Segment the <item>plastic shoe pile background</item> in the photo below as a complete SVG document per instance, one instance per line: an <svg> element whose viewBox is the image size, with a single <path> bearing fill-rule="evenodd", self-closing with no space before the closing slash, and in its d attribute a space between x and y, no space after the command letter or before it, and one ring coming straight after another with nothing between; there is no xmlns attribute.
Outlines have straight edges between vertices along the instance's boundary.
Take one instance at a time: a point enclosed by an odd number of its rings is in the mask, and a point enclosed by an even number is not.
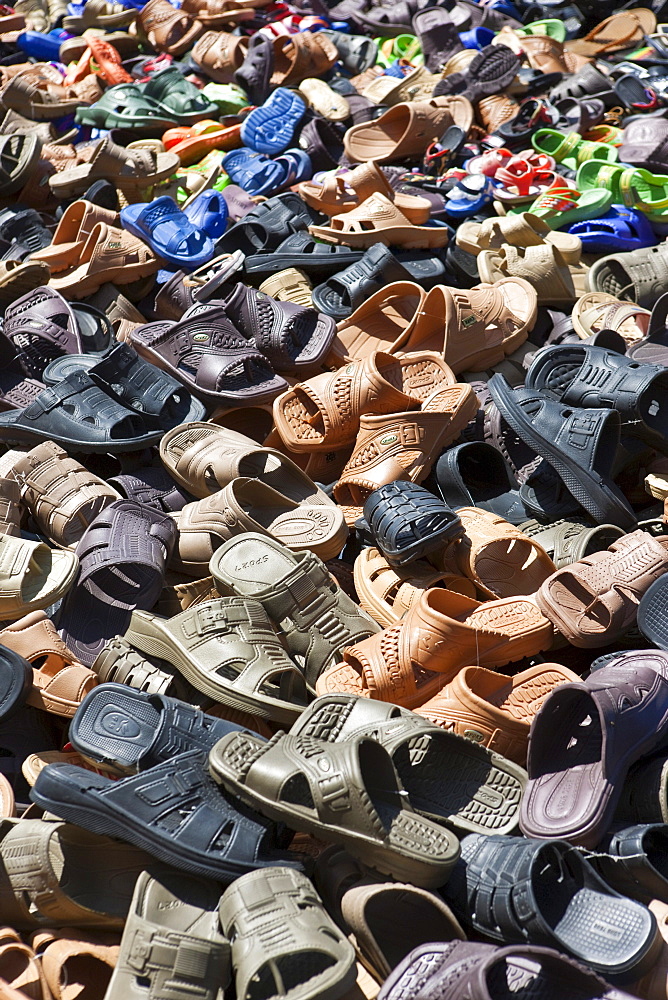
<svg viewBox="0 0 668 1000"><path fill-rule="evenodd" d="M487 1000L576 998L668 1000L668 344L668 28L666 4L617 11L607 2L368 0L185 0L181 2L21 0L0 19L0 1000Z"/></svg>

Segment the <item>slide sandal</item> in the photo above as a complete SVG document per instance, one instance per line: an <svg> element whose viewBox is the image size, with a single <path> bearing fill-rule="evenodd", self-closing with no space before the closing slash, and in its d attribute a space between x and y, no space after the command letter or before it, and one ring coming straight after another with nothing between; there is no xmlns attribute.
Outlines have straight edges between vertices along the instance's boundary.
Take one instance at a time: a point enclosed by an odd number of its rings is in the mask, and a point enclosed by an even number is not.
<svg viewBox="0 0 668 1000"><path fill-rule="evenodd" d="M136 773L172 759L175 745L208 752L221 737L242 728L234 723L204 713L189 703L157 693L146 693L124 684L111 682L101 684L87 694L69 726L69 741L77 752L94 766L101 764L121 773Z"/></svg>
<svg viewBox="0 0 668 1000"><path fill-rule="evenodd" d="M288 656L264 611L257 602L237 597L226 597L190 608L169 619L145 612L135 612L125 633L126 640L141 651L160 658L173 666L197 689L218 703L290 726L304 709L307 699L307 692L302 671Z"/></svg>
<svg viewBox="0 0 668 1000"><path fill-rule="evenodd" d="M135 1000L143 993L159 997L163 991L163 985L187 981L187 989L200 992L202 1000L214 1000L216 992L226 990L230 982L230 945L221 932L218 914L220 887L209 880L175 871L162 871L154 877L144 870L137 880L125 924L118 957L105 994L106 1000ZM136 946L140 940L147 949L141 961L141 977L137 973ZM183 967L184 956L197 956L185 973ZM171 985L164 988L171 993Z"/></svg>
<svg viewBox="0 0 668 1000"><path fill-rule="evenodd" d="M280 833L273 824L236 808L231 799L222 796L207 771L207 756L200 749L173 755L170 760L141 773L116 780L67 764L51 764L41 771L30 793L31 800L44 809L93 833L104 833L136 846L169 865L225 883L229 882L251 870L275 865L300 866L295 857L277 849ZM156 789L164 790L156 796Z"/></svg>
<svg viewBox="0 0 668 1000"><path fill-rule="evenodd" d="M153 607L162 590L167 562L176 543L177 527L168 515L131 500L118 500L109 505L92 521L76 547L79 569L74 584L61 608L58 621L61 634L68 647L84 665L90 666L109 638L124 634L134 608Z"/></svg>
<svg viewBox="0 0 668 1000"><path fill-rule="evenodd" d="M210 189L202 192L182 210L185 215L195 228L203 231L206 235L215 240L222 236L226 231L228 219L228 209L226 200L220 192Z"/></svg>
<svg viewBox="0 0 668 1000"><path fill-rule="evenodd" d="M214 255L214 245L209 236L197 229L177 206L173 199L167 196L162 196L149 203L130 204L121 210L120 219L125 229L149 245L158 257L181 268L194 269L208 262Z"/></svg>
<svg viewBox="0 0 668 1000"><path fill-rule="evenodd" d="M234 733L220 741L209 756L209 767L215 781L260 813L291 828L343 846L370 867L426 888L442 886L460 853L457 837L444 827L415 813L406 798L388 751L374 740L359 736L340 744L290 735L278 735L268 744L247 734ZM304 790L298 801L288 790L297 783ZM329 779L323 784L323 765L335 776L336 786Z"/></svg>
<svg viewBox="0 0 668 1000"><path fill-rule="evenodd" d="M48 608L62 597L73 585L79 565L78 557L70 550L50 549L47 544L0 533L0 564L4 567L0 577L0 620L15 621L34 611Z"/></svg>
<svg viewBox="0 0 668 1000"><path fill-rule="evenodd" d="M519 837L471 834L462 840L461 856L441 894L465 926L472 926L476 932L501 943L513 941L544 945L574 957L605 977L619 976L634 981L654 965L663 945L653 916L645 906L610 889L583 856L564 840L529 840Z"/></svg>
<svg viewBox="0 0 668 1000"><path fill-rule="evenodd" d="M354 247L368 248L378 243L409 249L432 249L444 247L449 241L448 227L413 226L394 203L381 193L374 193L357 208L343 214L332 217L329 226L309 225L309 232L317 238L329 243L341 243ZM485 183L489 183L486 178L481 178Z"/></svg>
<svg viewBox="0 0 668 1000"><path fill-rule="evenodd" d="M627 207L623 205L611 205L607 213L597 219L575 223L569 227L569 233L578 236L582 243L582 248L584 253L607 254L611 252L625 252L657 245L657 238L646 215L637 209Z"/></svg>
<svg viewBox="0 0 668 1000"><path fill-rule="evenodd" d="M262 105L250 112L241 124L241 138L244 145L257 152L270 155L282 152L292 144L296 129L303 117L307 107L306 99L294 91L279 86Z"/></svg>
<svg viewBox="0 0 668 1000"><path fill-rule="evenodd" d="M572 844L594 849L613 822L614 813L629 769L634 762L660 748L668 730L668 671L663 652L643 650L626 656L598 669L585 680L559 685L545 700L532 725L528 759L529 780L522 800L520 824L527 837L568 839ZM568 808L562 808L568 798Z"/></svg>
<svg viewBox="0 0 668 1000"><path fill-rule="evenodd" d="M321 696L311 703L293 725L290 735L339 743L363 737L374 738L388 751L413 808L422 815L454 827L461 832L512 833L518 821L519 804L526 779L525 770L499 754L436 726L411 711L386 703L342 693ZM457 775L457 782L449 785L435 777L446 772ZM419 745L424 749L418 764L413 760L411 748Z"/></svg>
<svg viewBox="0 0 668 1000"><path fill-rule="evenodd" d="M222 591L260 602L294 661L303 664L307 686L313 691L317 678L323 669L338 662L343 648L380 631L378 624L354 603L333 580L323 562L310 552L293 552L276 540L256 533L248 533L231 538L215 551L209 565L212 576ZM338 624L334 631L326 623L333 620ZM302 593L309 596L308 602L295 596Z"/></svg>

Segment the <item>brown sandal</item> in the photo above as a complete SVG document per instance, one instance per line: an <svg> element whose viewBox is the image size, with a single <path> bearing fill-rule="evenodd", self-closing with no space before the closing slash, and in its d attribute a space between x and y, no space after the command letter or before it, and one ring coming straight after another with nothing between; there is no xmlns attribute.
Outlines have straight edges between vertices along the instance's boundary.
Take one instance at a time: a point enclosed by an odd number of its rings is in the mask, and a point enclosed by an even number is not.
<svg viewBox="0 0 668 1000"><path fill-rule="evenodd" d="M274 418L276 427L287 447L293 452L332 451L353 443L359 429L362 414L389 414L419 409L421 403L441 387L453 383L452 373L441 359L430 353L415 354L401 359L379 352L375 352L362 361L349 364L335 372L322 374L300 383L277 398L274 403Z"/></svg>
<svg viewBox="0 0 668 1000"><path fill-rule="evenodd" d="M419 483L428 475L432 465L441 450L456 439L478 412L479 402L471 385L467 383L455 383L440 387L425 400L418 412L394 412L389 415L362 415L355 448L334 488L334 497L339 504L355 509L345 515L348 522L362 514L357 512L371 493L380 486L399 479ZM406 355L404 360L423 358L430 355Z"/></svg>
<svg viewBox="0 0 668 1000"><path fill-rule="evenodd" d="M203 23L186 12L177 9L167 0L149 0L139 14L138 23L153 48L160 52L165 52L173 56L180 56L190 49L204 29Z"/></svg>
<svg viewBox="0 0 668 1000"><path fill-rule="evenodd" d="M27 659L33 666L33 687L28 696L27 703L37 708L68 718L72 718L86 694L98 684L98 677L94 672L77 661L64 643L53 624L43 611L34 611L0 631L0 643Z"/></svg>
<svg viewBox="0 0 668 1000"><path fill-rule="evenodd" d="M193 61L206 72L207 76L217 83L231 83L234 79L234 74L243 64L249 44L248 38L234 35L221 31L206 31L199 39L193 48L192 55Z"/></svg>
<svg viewBox="0 0 668 1000"><path fill-rule="evenodd" d="M41 964L32 948L23 943L17 932L8 927L1 927L0 932L0 983L18 991L17 996L39 1000L50 1000L49 988Z"/></svg>
<svg viewBox="0 0 668 1000"><path fill-rule="evenodd" d="M373 547L365 547L357 557L354 566L354 581L356 594L361 607L383 627L395 624L408 612L424 591L434 587L441 587L474 599L477 593L473 582L464 577L437 569L424 560L417 560L405 567L393 567L379 550Z"/></svg>
<svg viewBox="0 0 668 1000"><path fill-rule="evenodd" d="M657 22L655 14L649 9L643 7L620 11L606 18L584 36L567 43L567 51L592 58L596 58L604 53L616 52L642 43L644 36L655 32Z"/></svg>
<svg viewBox="0 0 668 1000"><path fill-rule="evenodd" d="M391 108L375 121L356 125L347 130L344 139L344 150L349 160L358 163L370 161L389 162L423 155L430 143L439 139L450 125L456 125L468 133L473 122L473 107L467 98L456 96L444 96L427 101L400 103Z"/></svg>
<svg viewBox="0 0 668 1000"><path fill-rule="evenodd" d="M537 294L529 282L520 278L504 278L493 285L479 285L469 289L458 289L437 285L426 296L412 323L407 327L399 344L392 352L397 354L418 351L434 351L441 354L456 375L464 371L482 371L496 365L525 342L536 321L537 313Z"/></svg>
<svg viewBox="0 0 668 1000"><path fill-rule="evenodd" d="M668 570L668 538L655 538L643 530L636 530L614 541L606 551L593 553L552 574L542 585L535 595L536 603L559 631L575 646L587 648L607 645L619 638L634 624L640 599L653 582Z"/></svg>
<svg viewBox="0 0 668 1000"><path fill-rule="evenodd" d="M41 533L58 545L71 546L77 543L86 529L102 509L121 497L117 491L86 469L51 440L36 446L13 465L13 474L21 487L22 501L34 518Z"/></svg>
<svg viewBox="0 0 668 1000"><path fill-rule="evenodd" d="M539 543L494 513L474 507L466 507L456 509L466 534L447 550L444 564L446 568L450 561L485 594L494 599L534 593L556 569L553 562Z"/></svg>
<svg viewBox="0 0 668 1000"><path fill-rule="evenodd" d="M241 21L253 20L255 13L253 9L242 1L238 3L233 0L184 0L180 9L202 22L205 28L222 29L225 25L235 24ZM256 5L254 0L254 5L261 6L259 0Z"/></svg>
<svg viewBox="0 0 668 1000"><path fill-rule="evenodd" d="M393 203L400 212L414 225L422 225L430 219L431 205L426 198L394 191L378 164L371 161L357 167L346 174L327 174L321 183L306 181L298 185L299 193L307 204L318 211L330 216L348 212L358 207L374 194L380 193Z"/></svg>
<svg viewBox="0 0 668 1000"><path fill-rule="evenodd" d="M331 41L320 33L305 32L289 36L279 36L273 40L274 68L270 81L271 87L295 85L307 78L319 76L332 68L339 58L338 50Z"/></svg>
<svg viewBox="0 0 668 1000"><path fill-rule="evenodd" d="M60 930L40 930L31 935L31 944L41 961L43 973L54 1000L78 1000L81 996L93 1000L104 1000L109 982L120 953L120 934L87 934L75 928L64 928Z"/></svg>
<svg viewBox="0 0 668 1000"><path fill-rule="evenodd" d="M74 202L67 207L60 219L51 244L33 253L30 258L46 263L53 274L75 267L78 262L86 241L97 223L104 222L110 225L118 225L118 213L104 208L82 199Z"/></svg>
<svg viewBox="0 0 668 1000"><path fill-rule="evenodd" d="M354 209L332 217L330 226L309 226L309 233L319 239L328 243L342 244L354 247L368 248L380 243L390 246L411 249L430 249L444 247L450 238L446 227L415 226L399 209L396 204L381 193L375 193Z"/></svg>
<svg viewBox="0 0 668 1000"><path fill-rule="evenodd" d="M511 677L476 666L466 666L434 697L417 709L417 713L436 725L476 742L521 765L526 766L529 732L532 721L545 699L558 684L581 680L577 674L557 663L543 663L529 668Z"/></svg>
<svg viewBox="0 0 668 1000"><path fill-rule="evenodd" d="M510 598L482 604L468 597L438 588L433 588L423 593L400 622L343 651L344 662L325 671L316 682L316 693L320 695L342 692L394 703L406 708L417 708L433 696L465 666L476 660L480 665L496 667L536 654L552 645L553 633L550 623L528 599Z"/></svg>

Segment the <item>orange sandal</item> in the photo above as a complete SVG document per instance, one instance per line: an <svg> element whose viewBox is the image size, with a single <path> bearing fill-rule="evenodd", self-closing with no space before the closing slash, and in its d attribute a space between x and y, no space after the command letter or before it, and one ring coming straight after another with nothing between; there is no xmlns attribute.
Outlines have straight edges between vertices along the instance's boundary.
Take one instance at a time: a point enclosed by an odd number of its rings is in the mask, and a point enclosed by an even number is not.
<svg viewBox="0 0 668 1000"><path fill-rule="evenodd" d="M162 141L165 149L178 155L181 165L186 166L199 161L212 150L221 150L228 151L242 147L240 124L224 127L209 118L189 127L179 127L171 129L164 133Z"/></svg>

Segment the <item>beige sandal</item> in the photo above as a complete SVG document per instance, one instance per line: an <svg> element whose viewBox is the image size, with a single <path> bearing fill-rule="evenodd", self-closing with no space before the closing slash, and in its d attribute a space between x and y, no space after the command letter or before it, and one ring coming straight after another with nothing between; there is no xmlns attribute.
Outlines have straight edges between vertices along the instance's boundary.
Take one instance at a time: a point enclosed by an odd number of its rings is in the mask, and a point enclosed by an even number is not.
<svg viewBox="0 0 668 1000"><path fill-rule="evenodd" d="M580 238L571 234L554 231L538 216L526 212L520 214L486 219L481 223L464 221L457 227L456 238L457 246L469 253L477 256L482 250L499 250L505 244L521 248L533 246L543 246L547 243L554 245L561 253L565 262L569 264L579 264L583 247Z"/></svg>
<svg viewBox="0 0 668 1000"><path fill-rule="evenodd" d="M347 130L344 139L344 150L349 160L358 163L374 160L380 162L392 162L410 157L422 156L431 142L438 140L450 125L457 125L467 134L473 122L473 107L468 99L458 96L445 96L429 100L396 104L375 121L355 125Z"/></svg>
<svg viewBox="0 0 668 1000"><path fill-rule="evenodd" d="M65 595L74 582L79 563L77 556L69 550L52 550L46 544L0 533L0 621L15 621L32 611L47 608Z"/></svg>
<svg viewBox="0 0 668 1000"><path fill-rule="evenodd" d="M466 534L446 551L443 564L446 569L451 562L484 593L492 599L533 594L557 568L540 544L496 514L474 507L464 507L456 509Z"/></svg>
<svg viewBox="0 0 668 1000"><path fill-rule="evenodd" d="M245 477L258 480L298 503L332 506L332 502L299 467L277 450L259 446L255 441L236 432L208 422L192 422L180 425L165 433L160 443L160 458L172 477L195 497L204 498L219 491L236 479Z"/></svg>
<svg viewBox="0 0 668 1000"><path fill-rule="evenodd" d="M306 98L313 109L321 116L332 121L343 122L350 116L350 107L345 97L335 91L323 80L311 77L304 80L299 84L299 90Z"/></svg>
<svg viewBox="0 0 668 1000"><path fill-rule="evenodd" d="M375 193L356 208L343 214L332 217L330 226L309 226L309 232L321 241L368 249L378 243L409 249L441 248L447 244L449 237L447 228L412 225L407 217L383 194Z"/></svg>
<svg viewBox="0 0 668 1000"><path fill-rule="evenodd" d="M627 344L631 344L647 336L651 314L650 310L642 308L635 303L624 301L604 292L588 292L579 297L573 308L571 316L575 332L584 340L600 330L612 330L620 334Z"/></svg>
<svg viewBox="0 0 668 1000"><path fill-rule="evenodd" d="M424 560L416 560L408 566L400 568L391 566L383 554L377 548L365 547L354 562L354 584L360 606L383 627L395 624L405 615L424 591L439 586L472 598L476 596L475 586L471 580L447 571L437 569Z"/></svg>
<svg viewBox="0 0 668 1000"><path fill-rule="evenodd" d="M200 578L208 574L208 565L215 549L233 536L241 533L254 532L273 537L295 552L309 549L325 561L338 555L346 541L348 532L341 510L332 504L312 505L296 503L262 482L254 479L238 478L213 495L186 505L178 514L172 515L178 524L179 535L176 549L171 562L171 568Z"/></svg>
<svg viewBox="0 0 668 1000"><path fill-rule="evenodd" d="M586 280L589 269L586 265L569 265L556 247L550 244L521 248L505 244L498 250L483 250L477 258L478 271L483 282L493 284L507 277L521 278L529 282L537 294L538 304L542 306L571 306L579 296L585 294Z"/></svg>
<svg viewBox="0 0 668 1000"><path fill-rule="evenodd" d="M41 533L57 544L63 546L72 546L77 543L89 525L103 508L122 497L117 491L86 469L52 441L47 441L35 447L13 465L13 473L21 488L22 500L32 515Z"/></svg>
<svg viewBox="0 0 668 1000"><path fill-rule="evenodd" d="M54 274L76 266L87 239L98 222L105 222L111 225L118 225L118 213L101 207L82 199L70 204L65 210L59 222L51 244L33 253L31 258L46 263Z"/></svg>
<svg viewBox="0 0 668 1000"><path fill-rule="evenodd" d="M419 284L411 282L395 282L373 294L346 319L337 325L337 335L332 343L327 360L328 364L339 367L351 360L361 361L375 351L393 353L401 342L405 331L412 322L424 300L426 294Z"/></svg>

